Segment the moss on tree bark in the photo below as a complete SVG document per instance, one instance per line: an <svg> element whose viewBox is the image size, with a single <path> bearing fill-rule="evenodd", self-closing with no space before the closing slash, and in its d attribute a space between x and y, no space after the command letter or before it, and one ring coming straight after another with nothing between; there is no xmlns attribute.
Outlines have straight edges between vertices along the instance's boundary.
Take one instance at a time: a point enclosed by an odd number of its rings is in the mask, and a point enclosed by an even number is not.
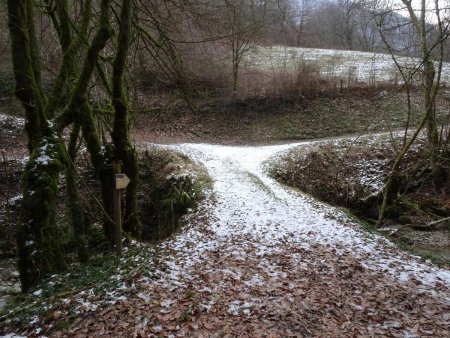
<svg viewBox="0 0 450 338"><path fill-rule="evenodd" d="M59 175L63 167L64 156L61 148L63 145L53 136L43 138L39 145L34 149L24 171L23 182L23 191L24 189L22 219L17 231L17 239L19 258L19 269L22 288L25 292L41 280L46 274L66 269L65 255L61 243L61 234L55 222L55 206L57 198L59 182Z"/></svg>
<svg viewBox="0 0 450 338"><path fill-rule="evenodd" d="M124 230L137 239L141 239L141 224L139 219L137 203L137 192L139 180L139 169L137 155L131 144L129 135L128 106L128 101L125 89L124 73L130 40L131 22L131 0L124 0L122 6L120 18L120 27L117 46L118 51L113 66L113 105L115 110L113 131L112 136L116 158L122 161L123 165L123 171L131 180L126 190L125 201L125 221L123 225Z"/></svg>

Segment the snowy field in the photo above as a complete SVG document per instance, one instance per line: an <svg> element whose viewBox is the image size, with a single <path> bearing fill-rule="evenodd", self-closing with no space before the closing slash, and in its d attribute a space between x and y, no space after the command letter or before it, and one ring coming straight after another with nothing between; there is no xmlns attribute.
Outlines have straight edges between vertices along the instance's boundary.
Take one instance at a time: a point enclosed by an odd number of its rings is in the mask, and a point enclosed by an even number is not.
<svg viewBox="0 0 450 338"><path fill-rule="evenodd" d="M298 67L299 63L306 62L316 66L322 74L334 78L368 83L393 82L397 79L400 84L401 77L395 64L390 55L386 54L366 52L325 49L305 48L277 46L270 47L257 47L248 54L244 61L247 68L255 68L276 73L284 71L295 71ZM417 67L421 60L404 57L398 57L399 64L404 67ZM450 64L445 63L443 67L443 82L450 83Z"/></svg>

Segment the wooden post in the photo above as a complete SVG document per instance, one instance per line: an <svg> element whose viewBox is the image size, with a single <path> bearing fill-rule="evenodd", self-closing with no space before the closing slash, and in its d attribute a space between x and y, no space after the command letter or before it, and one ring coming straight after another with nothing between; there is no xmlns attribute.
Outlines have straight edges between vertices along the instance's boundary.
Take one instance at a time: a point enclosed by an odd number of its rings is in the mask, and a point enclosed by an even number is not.
<svg viewBox="0 0 450 338"><path fill-rule="evenodd" d="M122 250L122 222L121 207L121 203L122 189L117 189L116 184L116 176L114 176L114 221L115 225L114 230L114 238L116 253L121 256ZM121 162L117 160L113 160L113 163L112 163L114 174L121 174Z"/></svg>

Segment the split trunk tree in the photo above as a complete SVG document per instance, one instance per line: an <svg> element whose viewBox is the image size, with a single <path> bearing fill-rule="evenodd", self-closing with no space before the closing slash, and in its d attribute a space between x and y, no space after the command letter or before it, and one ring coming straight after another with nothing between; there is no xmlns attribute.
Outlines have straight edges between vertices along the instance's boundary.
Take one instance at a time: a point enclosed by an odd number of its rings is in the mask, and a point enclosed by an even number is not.
<svg viewBox="0 0 450 338"><path fill-rule="evenodd" d="M141 237L136 198L138 178L137 157L129 139L127 93L124 81L124 72L129 44L131 8L131 0L123 0L120 6L121 14L118 24L119 37L113 70L113 94L109 96L109 88L102 89L115 108L112 144L102 143L91 103L95 99L90 92L91 87L100 86L92 80L96 72L101 73L103 67L109 67L101 56L114 34L112 21L112 0L103 0L98 3L91 0L81 1L77 4L67 0L43 1L45 11L32 0L17 1L8 0L8 13L16 88L16 95L24 107L30 157L26 166L23 178L23 211L17 233L20 277L23 291L28 290L48 274L66 269L66 253L61 238L69 236L55 220L55 213L61 181L60 176L64 171L69 202L68 207L71 218L73 237L80 261L88 260L86 225L78 198L75 165L77 139L82 136L91 158L91 162L102 188L105 235L112 241L113 225L110 221L112 213L112 178L111 161L115 156L124 162L125 172L134 180L126 195L126 213L128 229L135 237ZM58 38L54 43L59 47L61 60L50 91L44 92L43 69L39 41L35 28L36 12L48 18ZM73 128L67 145L61 136L63 131L69 127ZM75 4L78 9L74 16Z"/></svg>

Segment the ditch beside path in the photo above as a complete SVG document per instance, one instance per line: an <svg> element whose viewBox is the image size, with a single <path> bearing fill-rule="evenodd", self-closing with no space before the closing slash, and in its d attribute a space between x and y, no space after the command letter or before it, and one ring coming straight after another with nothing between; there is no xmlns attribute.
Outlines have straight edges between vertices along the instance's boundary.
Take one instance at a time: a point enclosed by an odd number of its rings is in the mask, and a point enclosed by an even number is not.
<svg viewBox="0 0 450 338"><path fill-rule="evenodd" d="M232 147L204 144L182 144L167 147L181 151L206 166L213 181L213 197L206 200L195 213L186 218L187 226L170 240L161 245L161 263L164 269L158 268L158 279L143 277L129 284L129 294L108 306L88 306L86 311L78 315L64 336L97 336L122 335L133 336L189 336L308 337L386 336L401 337L448 337L450 333L450 271L401 251L382 237L366 232L343 212L278 183L264 173L264 161L296 144L258 147ZM307 147L309 142L298 144Z"/></svg>

